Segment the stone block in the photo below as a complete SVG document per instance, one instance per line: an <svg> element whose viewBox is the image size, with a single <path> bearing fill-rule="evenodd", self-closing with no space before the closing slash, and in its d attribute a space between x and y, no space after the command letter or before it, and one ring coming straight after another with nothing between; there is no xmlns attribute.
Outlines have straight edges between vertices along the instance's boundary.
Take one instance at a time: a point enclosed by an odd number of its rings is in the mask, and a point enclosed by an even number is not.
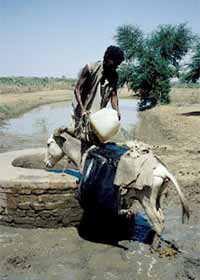
<svg viewBox="0 0 200 280"><path fill-rule="evenodd" d="M71 197L71 194L46 194L38 196L38 201L41 202L51 202L64 201L62 202L67 201L68 198Z"/></svg>
<svg viewBox="0 0 200 280"><path fill-rule="evenodd" d="M14 223L19 224L30 224L34 226L35 220L34 218L28 217L14 217L14 220L13 218Z"/></svg>
<svg viewBox="0 0 200 280"><path fill-rule="evenodd" d="M13 220L14 219L10 216L7 215L3 216L5 215L0 215L0 222L6 223L4 222L9 223L11 223Z"/></svg>
<svg viewBox="0 0 200 280"><path fill-rule="evenodd" d="M67 207L66 202L60 201L56 202L51 202L45 203L45 209L49 210L58 209L67 209Z"/></svg>
<svg viewBox="0 0 200 280"><path fill-rule="evenodd" d="M5 208L0 206L0 215L5 213Z"/></svg>
<svg viewBox="0 0 200 280"><path fill-rule="evenodd" d="M23 203L31 203L36 202L38 201L38 197L37 195L29 194L31 195L24 194L22 195L20 195L18 199L18 203L20 204Z"/></svg>
<svg viewBox="0 0 200 280"><path fill-rule="evenodd" d="M18 205L17 196L11 195L13 194L8 194L7 197L7 208L10 209L16 209Z"/></svg>
<svg viewBox="0 0 200 280"><path fill-rule="evenodd" d="M18 204L18 208L23 210L27 210L31 208L30 205L31 205L29 201L27 202L23 202Z"/></svg>
<svg viewBox="0 0 200 280"><path fill-rule="evenodd" d="M37 215L36 211L32 210L26 210L26 215L29 217L37 217Z"/></svg>
<svg viewBox="0 0 200 280"><path fill-rule="evenodd" d="M31 208L37 211L44 210L46 209L46 207L44 203L39 203L35 202L31 204Z"/></svg>
<svg viewBox="0 0 200 280"><path fill-rule="evenodd" d="M53 211L42 210L44 211L38 211L38 216L41 217L47 218L51 216L51 212Z"/></svg>
<svg viewBox="0 0 200 280"><path fill-rule="evenodd" d="M26 215L26 211L24 210L17 209L16 212L16 216L21 217L25 217Z"/></svg>

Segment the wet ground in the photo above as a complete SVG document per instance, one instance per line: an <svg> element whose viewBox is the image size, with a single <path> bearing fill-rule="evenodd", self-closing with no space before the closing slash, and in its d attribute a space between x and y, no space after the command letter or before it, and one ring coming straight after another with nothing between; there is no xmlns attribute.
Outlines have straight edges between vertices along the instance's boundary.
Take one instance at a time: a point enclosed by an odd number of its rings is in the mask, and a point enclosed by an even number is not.
<svg viewBox="0 0 200 280"><path fill-rule="evenodd" d="M167 222L167 228L162 238L172 242L170 245L164 241L162 242L164 250L158 252L151 250L150 245L135 241L122 240L116 245L112 245L88 241L80 237L76 228L64 228L48 230L44 229L21 229L5 227L0 226L0 242L1 246L0 257L0 263L1 279L15 280L36 279L40 280L45 279L70 279L74 280L81 279L138 279L199 279L200 271L200 265L199 254L197 247L199 240L199 226L195 225L192 226L180 224L180 213L174 210L166 212ZM142 221L139 215L136 222ZM172 250L171 244L174 245L175 250ZM136 231L139 232L139 222ZM180 252L175 251L178 247ZM189 235L192 239L187 239Z"/></svg>
<svg viewBox="0 0 200 280"><path fill-rule="evenodd" d="M180 204L172 186L169 190L169 195L164 204L166 224L166 228L164 232L161 250L152 250L150 245L139 241L133 236L131 241L125 238L114 244L91 241L81 237L76 228L44 229L23 229L0 226L0 280L27 280L65 279L69 280L88 279L98 280L107 279L126 279L131 280L160 279L164 280L173 279L200 279L200 225L199 221L200 211L199 205L200 201L200 185L198 135L194 132L198 130L199 124L196 116L181 115L189 112L198 111L197 108L167 107L157 107L151 111L142 113L140 128L136 133L140 139L155 146L155 150L169 166L180 182L191 208L191 218L188 224L181 225L181 215ZM6 133L2 150L12 147L13 139L7 139ZM135 229L135 236L144 234L145 230L139 224ZM138 207L139 213L143 215L142 210Z"/></svg>

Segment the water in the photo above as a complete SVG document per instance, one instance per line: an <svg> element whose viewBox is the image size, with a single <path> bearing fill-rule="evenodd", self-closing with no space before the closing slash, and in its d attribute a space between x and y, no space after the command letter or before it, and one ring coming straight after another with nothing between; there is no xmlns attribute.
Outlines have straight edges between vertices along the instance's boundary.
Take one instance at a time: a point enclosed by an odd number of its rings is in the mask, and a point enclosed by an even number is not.
<svg viewBox="0 0 200 280"><path fill-rule="evenodd" d="M35 134L39 134L46 133L50 134L56 128L65 125L69 122L70 112L70 108L69 103L64 103L63 102L59 103L41 106L26 113L16 118L11 119L5 122L5 123L0 130L5 133L18 135L31 136Z"/></svg>
<svg viewBox="0 0 200 280"><path fill-rule="evenodd" d="M140 212L136 212L133 221L133 232L131 238L131 240L136 241L143 243L147 243L150 242L150 244L152 240L148 240L148 237L150 233L154 234L152 227L148 221L148 220L144 218L144 217Z"/></svg>
<svg viewBox="0 0 200 280"><path fill-rule="evenodd" d="M48 138L56 128L69 125L70 121L71 111L71 102L63 102L55 104L44 105L30 111L16 118L11 119L4 122L0 127L0 151L15 150L29 148L40 147L45 146ZM136 101L131 99L120 99L120 110L122 118L121 121L121 125L124 127L133 126L137 122L137 118Z"/></svg>
<svg viewBox="0 0 200 280"><path fill-rule="evenodd" d="M77 179L81 179L81 175L79 171L75 169L65 169L67 170L59 169L49 169L48 172L63 173L76 177Z"/></svg>

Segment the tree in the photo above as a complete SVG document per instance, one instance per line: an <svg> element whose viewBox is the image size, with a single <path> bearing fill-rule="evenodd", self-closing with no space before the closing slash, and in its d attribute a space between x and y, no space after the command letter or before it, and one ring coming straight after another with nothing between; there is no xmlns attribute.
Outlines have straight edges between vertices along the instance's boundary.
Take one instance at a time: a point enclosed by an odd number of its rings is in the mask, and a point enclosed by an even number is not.
<svg viewBox="0 0 200 280"><path fill-rule="evenodd" d="M132 61L133 59L138 57L142 51L143 50L144 40L142 31L136 26L130 25L124 25L119 27L118 26L116 34L114 37L116 41L119 46L124 52L126 61Z"/></svg>
<svg viewBox="0 0 200 280"><path fill-rule="evenodd" d="M183 77L186 82L191 82L196 83L197 81L200 77L200 41L199 41L196 46L194 54L192 57L192 60L190 64L189 65L189 70Z"/></svg>
<svg viewBox="0 0 200 280"><path fill-rule="evenodd" d="M191 31L187 28L185 23L181 23L183 24L175 25L176 26L170 25L163 25L159 26L157 30L151 34L150 38L146 41L150 45L155 49L159 49L160 53L161 56L166 60L176 67L183 56L187 53L189 48L191 47L191 43L194 38Z"/></svg>
<svg viewBox="0 0 200 280"><path fill-rule="evenodd" d="M174 71L169 66L165 59L163 59L158 50L152 50L147 49L143 54L138 60L138 65L133 65L132 70L131 82L129 82L131 88L135 91L141 94L142 99L146 98L150 96L158 100L162 103L168 103L169 101L168 93L170 89L170 78L174 75Z"/></svg>
<svg viewBox="0 0 200 280"><path fill-rule="evenodd" d="M122 85L126 83L135 91L142 95L142 99L148 96L152 96L163 103L169 102L170 78L174 76L178 70L179 61L187 52L190 47L194 37L191 32L186 26L186 24L180 24L175 26L169 25L162 25L157 28L158 29L145 37L142 32L138 27L127 25L118 28L115 37L117 44L121 47L125 54L125 62L119 70L119 84Z"/></svg>

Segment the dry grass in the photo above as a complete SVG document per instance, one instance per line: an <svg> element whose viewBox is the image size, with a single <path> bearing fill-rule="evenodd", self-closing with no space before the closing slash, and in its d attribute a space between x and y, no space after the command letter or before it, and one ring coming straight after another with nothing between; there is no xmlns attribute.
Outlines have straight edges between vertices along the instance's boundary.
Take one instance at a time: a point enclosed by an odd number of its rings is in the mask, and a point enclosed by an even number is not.
<svg viewBox="0 0 200 280"><path fill-rule="evenodd" d="M10 118L25 112L40 105L58 102L64 101L71 100L73 95L73 90L49 90L47 91L32 92L22 93L18 93L0 94L0 119ZM200 88L173 88L170 94L171 103L175 105L193 104L200 103ZM137 98L136 97L133 91L126 89L128 88L118 89L119 98L124 98Z"/></svg>
<svg viewBox="0 0 200 280"><path fill-rule="evenodd" d="M30 93L24 93L10 94L0 95L0 119L10 118L23 113L41 105L46 104L65 101L71 100L73 92L69 90L56 90L54 91L45 91Z"/></svg>
<svg viewBox="0 0 200 280"><path fill-rule="evenodd" d="M181 105L187 104L191 104L200 103L200 88L172 88L171 92L170 93L170 99L171 103L175 103Z"/></svg>

